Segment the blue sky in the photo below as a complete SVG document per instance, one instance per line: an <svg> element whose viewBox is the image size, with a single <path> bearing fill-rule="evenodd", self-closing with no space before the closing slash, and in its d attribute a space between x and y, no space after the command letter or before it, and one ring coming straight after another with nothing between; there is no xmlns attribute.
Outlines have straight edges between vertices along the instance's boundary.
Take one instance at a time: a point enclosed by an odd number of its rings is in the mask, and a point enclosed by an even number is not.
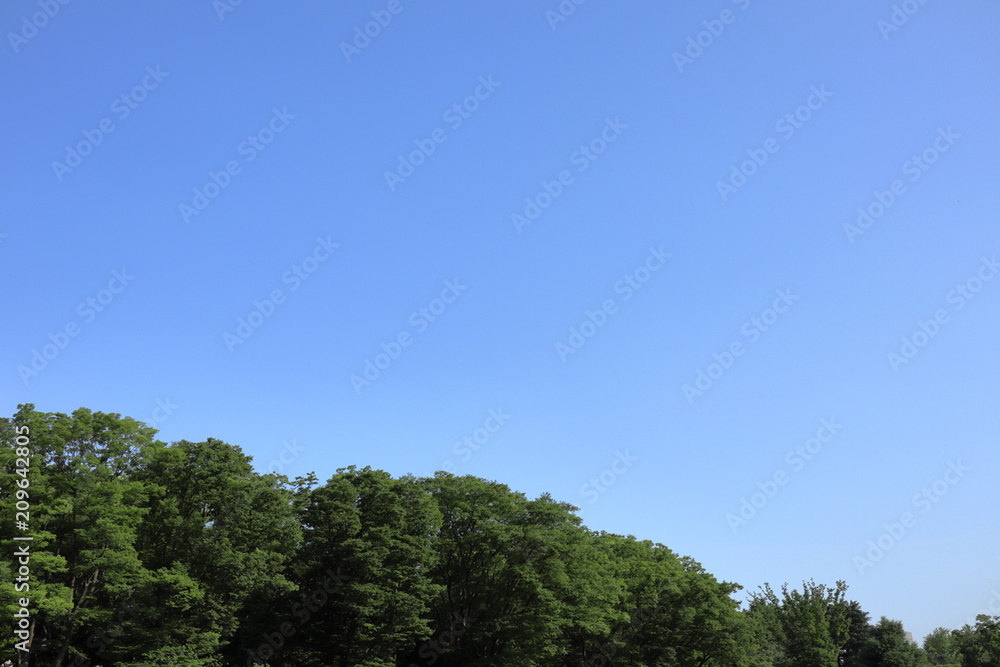
<svg viewBox="0 0 1000 667"><path fill-rule="evenodd" d="M24 402L62 413L83 406L155 422L163 440L221 438L252 454L259 469L326 477L351 463L424 476L445 468L577 504L588 527L658 540L744 587L844 580L868 612L900 619L915 636L961 624L1000 600L996 510L1000 299L996 122L1000 11L993 2L847 2L797 5L725 0L681 7L650 3L544 2L166 3L17 2L0 9L5 42L0 71L9 102L2 131L0 249L5 325L0 332L5 415Z"/></svg>

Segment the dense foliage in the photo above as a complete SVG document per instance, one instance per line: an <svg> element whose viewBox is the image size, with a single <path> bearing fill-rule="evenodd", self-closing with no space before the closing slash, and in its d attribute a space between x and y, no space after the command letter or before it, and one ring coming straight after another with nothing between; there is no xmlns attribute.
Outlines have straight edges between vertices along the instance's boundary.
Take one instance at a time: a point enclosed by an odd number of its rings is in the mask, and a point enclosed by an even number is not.
<svg viewBox="0 0 1000 667"><path fill-rule="evenodd" d="M38 412L26 404L10 419L0 420L0 537L14 554L16 488L25 488L30 507L30 591L15 591L16 559L0 560L0 604L15 621L0 639L0 658L20 667L226 667L258 664L273 667L469 667L672 666L799 667L952 665L962 667L1000 666L1000 617L980 617L975 627L931 633L922 649L906 640L900 622L883 618L874 626L856 602L846 601L843 581L832 588L805 581L801 590L761 588L744 611L733 596L741 587L717 580L693 560L656 543L585 529L573 507L544 495L533 501L499 483L440 472L432 478L393 478L382 470L343 468L321 486L313 475L295 480L257 473L240 449L217 440L165 444L155 439L155 430L133 419L81 409L71 415ZM19 599L29 595L31 615L17 638ZM26 640L27 654L14 647Z"/></svg>

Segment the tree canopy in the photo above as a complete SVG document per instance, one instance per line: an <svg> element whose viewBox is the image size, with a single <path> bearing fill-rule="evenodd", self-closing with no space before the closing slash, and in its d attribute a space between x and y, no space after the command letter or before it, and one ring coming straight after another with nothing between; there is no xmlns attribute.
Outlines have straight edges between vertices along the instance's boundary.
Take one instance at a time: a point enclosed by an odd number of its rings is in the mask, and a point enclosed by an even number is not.
<svg viewBox="0 0 1000 667"><path fill-rule="evenodd" d="M25 594L31 599L24 641L10 631L0 638L0 658L20 667L222 667L260 665L271 667L532 667L611 666L783 667L892 666L997 667L1000 663L1000 617L980 616L974 626L932 632L921 649L906 639L900 622L883 618L873 626L857 602L846 600L847 585L803 582L801 590L782 586L780 595L765 583L742 610L738 584L718 580L693 559L652 541L586 529L573 506L544 494L533 500L495 481L440 472L430 478L399 477L371 468L344 467L321 484L314 474L292 480L280 475L257 473L242 449L219 440L159 442L155 430L129 417L80 409L70 415L38 412L24 404L13 417L0 420L0 504L4 512L0 535L7 545L19 544L13 519L19 498L30 498L30 590L15 589L16 560L0 560L0 603L15 621Z"/></svg>

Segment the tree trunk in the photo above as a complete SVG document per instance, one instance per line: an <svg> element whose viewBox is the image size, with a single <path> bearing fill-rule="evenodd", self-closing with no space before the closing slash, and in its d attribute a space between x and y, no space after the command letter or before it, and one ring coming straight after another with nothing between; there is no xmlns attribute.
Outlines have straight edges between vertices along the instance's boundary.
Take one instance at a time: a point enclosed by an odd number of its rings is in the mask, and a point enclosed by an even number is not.
<svg viewBox="0 0 1000 667"><path fill-rule="evenodd" d="M53 667L62 667L65 661L66 656L71 643L72 631L70 626L66 633L65 639L62 644L53 663Z"/></svg>

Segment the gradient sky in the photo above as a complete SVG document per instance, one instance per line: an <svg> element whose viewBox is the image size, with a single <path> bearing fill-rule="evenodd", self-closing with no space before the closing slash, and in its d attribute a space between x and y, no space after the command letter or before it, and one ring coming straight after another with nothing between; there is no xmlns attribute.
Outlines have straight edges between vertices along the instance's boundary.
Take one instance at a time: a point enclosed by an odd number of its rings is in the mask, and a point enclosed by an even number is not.
<svg viewBox="0 0 1000 667"><path fill-rule="evenodd" d="M253 456L257 469L327 477L351 463L424 476L443 468L498 480L532 497L545 492L578 506L588 527L659 541L751 591L762 584L845 581L871 617L897 617L918 639L937 626L957 627L989 607L1000 614L998 486L1000 280L993 280L1000 251L997 124L1000 10L993 1L770 3L747 0L684 4L588 2L513 2L70 2L14 0L0 8L4 38L0 229L4 415L21 403L65 413L82 406L154 422L163 440L221 438Z"/></svg>

